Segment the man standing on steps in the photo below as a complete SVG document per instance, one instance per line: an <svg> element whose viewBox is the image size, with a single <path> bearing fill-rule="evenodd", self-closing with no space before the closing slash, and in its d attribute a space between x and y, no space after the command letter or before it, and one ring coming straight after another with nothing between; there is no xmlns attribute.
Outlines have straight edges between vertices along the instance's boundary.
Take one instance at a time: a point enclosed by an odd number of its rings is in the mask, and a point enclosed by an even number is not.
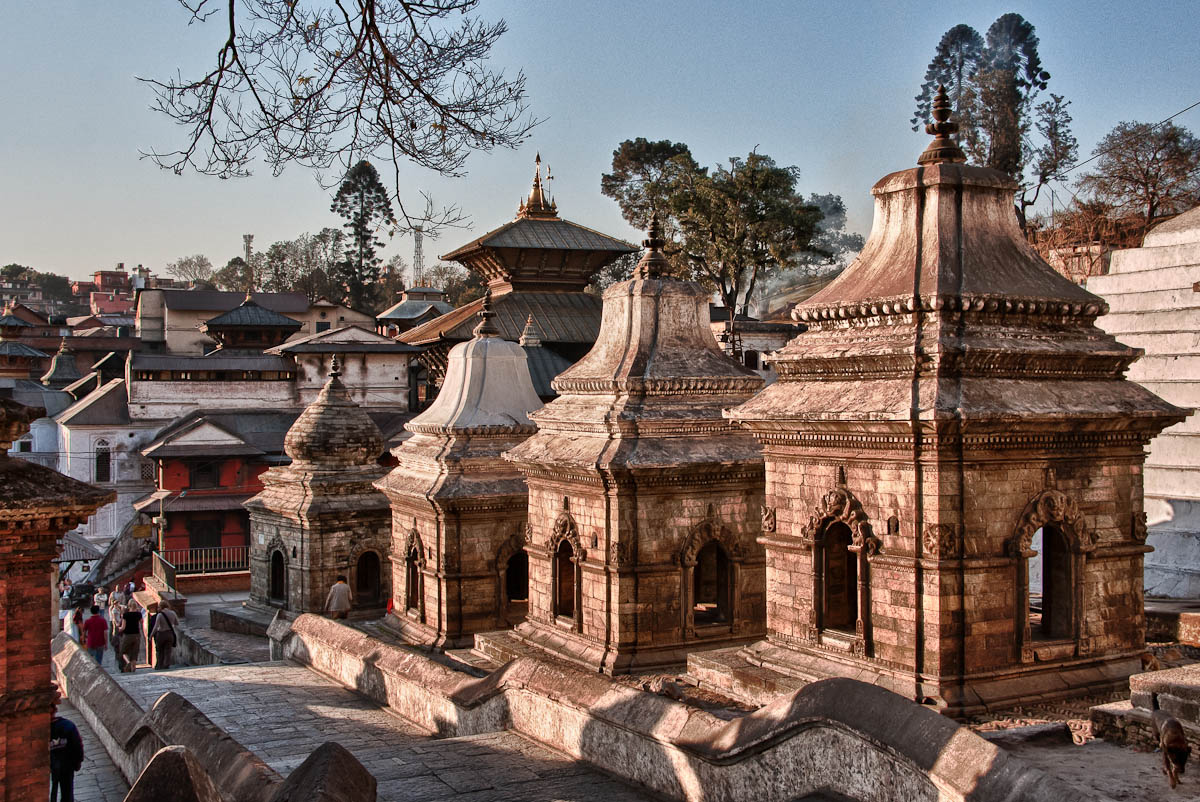
<svg viewBox="0 0 1200 802"><path fill-rule="evenodd" d="M150 634L155 646L155 660L154 669L159 670L167 669L171 666L172 650L177 644L177 636L176 629L179 623L177 615L172 609L170 603L164 600L159 605L159 611L154 621Z"/></svg>
<svg viewBox="0 0 1200 802"><path fill-rule="evenodd" d="M344 575L339 575L335 584L331 587L325 603L325 608L331 619L346 619L348 613L352 606L351 601L351 590Z"/></svg>

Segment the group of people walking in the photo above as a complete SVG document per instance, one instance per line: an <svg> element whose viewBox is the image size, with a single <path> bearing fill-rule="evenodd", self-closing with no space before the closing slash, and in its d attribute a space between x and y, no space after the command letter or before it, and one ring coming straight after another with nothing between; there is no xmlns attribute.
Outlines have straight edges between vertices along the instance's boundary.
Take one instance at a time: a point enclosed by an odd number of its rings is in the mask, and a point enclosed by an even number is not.
<svg viewBox="0 0 1200 802"><path fill-rule="evenodd" d="M111 593L97 593L88 616L84 615L85 605L79 605L71 615L68 630L80 642L99 665L103 665L104 649L110 645L121 673L134 673L141 653L143 617L150 616L146 622L146 634L154 645L154 669L167 669L171 666L173 649L177 646L179 619L169 602L164 600L144 608L134 596L136 586L131 582L125 585L115 585ZM102 603L107 605L107 618L102 612Z"/></svg>

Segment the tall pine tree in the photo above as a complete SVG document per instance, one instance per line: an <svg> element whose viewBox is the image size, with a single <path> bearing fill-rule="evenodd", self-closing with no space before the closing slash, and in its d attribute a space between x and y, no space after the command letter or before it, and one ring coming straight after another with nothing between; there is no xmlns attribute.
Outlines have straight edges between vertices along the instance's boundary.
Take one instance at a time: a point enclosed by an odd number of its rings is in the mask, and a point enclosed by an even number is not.
<svg viewBox="0 0 1200 802"><path fill-rule="evenodd" d="M350 307L363 312L374 309L377 283L380 278L382 263L375 250L384 245L377 235L385 224L395 227L396 223L388 194L381 183L377 171L368 161L362 160L350 169L334 197L331 210L345 219L344 227L348 233L343 259L334 266L332 278L335 284L345 287L345 299Z"/></svg>

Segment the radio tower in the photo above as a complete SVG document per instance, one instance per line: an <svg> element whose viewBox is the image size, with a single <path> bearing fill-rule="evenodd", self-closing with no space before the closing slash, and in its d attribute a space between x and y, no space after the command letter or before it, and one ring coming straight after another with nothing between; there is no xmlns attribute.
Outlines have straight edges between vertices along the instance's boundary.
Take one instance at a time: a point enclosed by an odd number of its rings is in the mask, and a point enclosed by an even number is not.
<svg viewBox="0 0 1200 802"><path fill-rule="evenodd" d="M424 280L423 243L422 238L423 234L423 230L421 226L414 226L413 231L414 243L413 266L413 282L414 286L424 286Z"/></svg>

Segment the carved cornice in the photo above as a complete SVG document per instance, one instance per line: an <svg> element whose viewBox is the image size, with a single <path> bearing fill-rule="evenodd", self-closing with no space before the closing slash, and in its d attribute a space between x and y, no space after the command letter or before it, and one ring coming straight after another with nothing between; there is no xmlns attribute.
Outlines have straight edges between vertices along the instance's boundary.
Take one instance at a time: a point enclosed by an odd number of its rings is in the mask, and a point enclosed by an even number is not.
<svg viewBox="0 0 1200 802"><path fill-rule="evenodd" d="M938 450L964 449L978 451L1089 451L1124 447L1141 449L1155 433L1136 429L1114 431L1045 431L1037 432L1003 431L964 435L954 431L938 433L923 432L920 441L923 448ZM766 420L744 419L756 439L765 446L774 445L831 450L911 451L914 441L913 435L817 431L790 431L778 427L805 425L809 421L784 419ZM1024 423L1015 416L1012 425L1020 427ZM824 427L830 424L828 420L814 421ZM857 425L858 421L846 421L845 426Z"/></svg>
<svg viewBox="0 0 1200 802"><path fill-rule="evenodd" d="M560 395L573 394L589 395L598 394L628 394L654 396L697 395L736 396L748 397L761 389L762 379L757 376L737 377L704 376L700 377L680 377L658 378L630 377L621 379L607 378L576 379L560 377L553 380L552 385Z"/></svg>
<svg viewBox="0 0 1200 802"><path fill-rule="evenodd" d="M800 535L802 539L814 544L822 542L825 531L829 523L838 522L845 524L851 530L851 548L856 551L863 550L869 555L877 554L882 546L881 541L873 535L868 518L859 501L846 487L840 485L825 494L815 506L807 524L801 530Z"/></svg>
<svg viewBox="0 0 1200 802"><path fill-rule="evenodd" d="M909 296L878 299L867 302L818 306L804 305L793 310L792 318L809 324L811 330L820 330L827 321L864 321L909 316L919 308L924 312L938 312L944 317L954 318L959 313L970 320L1006 325L1035 323L1042 326L1053 323L1079 328L1093 323L1096 317L1108 313L1107 303L1084 303L1042 298L1021 298L1009 295L972 294L923 295L917 298Z"/></svg>

